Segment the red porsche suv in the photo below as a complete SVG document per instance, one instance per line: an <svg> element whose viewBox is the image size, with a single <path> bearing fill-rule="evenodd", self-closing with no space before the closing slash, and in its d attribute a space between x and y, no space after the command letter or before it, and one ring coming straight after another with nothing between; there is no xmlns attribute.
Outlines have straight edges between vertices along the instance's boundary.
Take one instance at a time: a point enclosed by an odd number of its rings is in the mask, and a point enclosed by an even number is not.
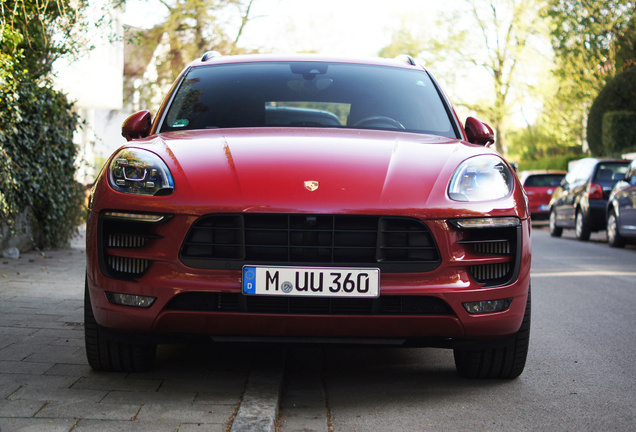
<svg viewBox="0 0 636 432"><path fill-rule="evenodd" d="M394 59L347 59L310 55L278 56L266 55L224 56L211 52L190 64L179 76L153 119L147 110L132 115L121 128L128 141L106 163L91 193L87 226L87 268L85 306L86 353L92 369L108 371L144 371L152 367L157 345L203 337L216 341L359 342L453 349L459 375L476 378L514 378L523 372L529 345L531 230L523 189L508 163L489 146L495 141L492 129L472 116L462 124L434 75L407 55Z"/></svg>

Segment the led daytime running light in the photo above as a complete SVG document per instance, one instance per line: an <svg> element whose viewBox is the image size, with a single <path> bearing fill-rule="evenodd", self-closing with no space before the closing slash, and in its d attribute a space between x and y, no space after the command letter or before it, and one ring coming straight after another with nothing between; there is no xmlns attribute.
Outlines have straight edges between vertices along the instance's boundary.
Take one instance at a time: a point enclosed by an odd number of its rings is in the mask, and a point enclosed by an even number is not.
<svg viewBox="0 0 636 432"><path fill-rule="evenodd" d="M504 217L500 218L496 218L460 219L452 221L456 226L463 229L478 228L496 228L515 227L520 226L520 220L515 217Z"/></svg>
<svg viewBox="0 0 636 432"><path fill-rule="evenodd" d="M156 223L162 221L165 217L164 215L148 214L142 214L122 212L108 211L103 216L110 218L130 220L150 222Z"/></svg>

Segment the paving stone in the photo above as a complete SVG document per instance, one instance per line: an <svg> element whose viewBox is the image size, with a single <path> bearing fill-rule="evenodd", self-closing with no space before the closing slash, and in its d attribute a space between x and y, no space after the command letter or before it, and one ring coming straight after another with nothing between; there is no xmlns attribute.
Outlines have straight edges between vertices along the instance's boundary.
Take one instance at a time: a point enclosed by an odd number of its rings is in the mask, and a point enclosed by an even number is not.
<svg viewBox="0 0 636 432"><path fill-rule="evenodd" d="M21 361L25 359L34 353L38 347L28 344L20 344L12 343L12 344L0 350L0 358L6 361Z"/></svg>
<svg viewBox="0 0 636 432"><path fill-rule="evenodd" d="M33 400L0 400L0 417L12 418L23 417L32 417L46 405L47 401L43 400L39 401Z"/></svg>
<svg viewBox="0 0 636 432"><path fill-rule="evenodd" d="M72 429L78 421L77 419L55 419L51 420L47 419L25 418L0 418L0 430L8 432L18 431L21 432L40 432L44 431L49 432L68 432L75 429Z"/></svg>
<svg viewBox="0 0 636 432"><path fill-rule="evenodd" d="M85 350L81 347L73 346L64 346L46 345L36 352L23 360L27 362L49 362L69 364L86 364Z"/></svg>
<svg viewBox="0 0 636 432"><path fill-rule="evenodd" d="M180 422L195 423L203 423L226 424L235 413L236 407L227 405L202 406L163 404L145 404L136 418L141 421L150 421L159 419L166 420L179 420Z"/></svg>
<svg viewBox="0 0 636 432"><path fill-rule="evenodd" d="M0 326L0 335L6 335L16 337L26 336L31 335L39 331L37 329L25 328L5 326Z"/></svg>
<svg viewBox="0 0 636 432"><path fill-rule="evenodd" d="M159 432L169 432L184 431L180 427L179 421L168 421L164 422L156 421L148 422L136 420L130 421L125 421L103 420L99 421L93 420L80 420L72 432L136 432L140 431ZM206 429L205 430L213 431L216 429Z"/></svg>
<svg viewBox="0 0 636 432"><path fill-rule="evenodd" d="M100 402L106 397L107 393L106 391L93 390L76 390L57 388L46 388L34 389L27 386L23 386L15 392L10 395L10 399L22 399L29 400L33 399L38 400L63 401L71 403L86 402Z"/></svg>
<svg viewBox="0 0 636 432"><path fill-rule="evenodd" d="M162 380L133 379L123 379L104 376L93 376L91 377L83 377L71 386L72 389L94 390L121 391L134 392L156 392L162 384Z"/></svg>
<svg viewBox="0 0 636 432"><path fill-rule="evenodd" d="M162 385L160 391L165 392L195 392L199 393L204 392L213 392L226 391L233 394L237 392L242 392L245 386L246 378L246 374L229 377L218 377L201 380L164 380Z"/></svg>
<svg viewBox="0 0 636 432"><path fill-rule="evenodd" d="M4 382L0 381L0 399L4 399L8 397L12 394L16 392L20 387L20 384L11 381L11 382L8 381Z"/></svg>
<svg viewBox="0 0 636 432"><path fill-rule="evenodd" d="M90 367L86 364L57 364L47 371L45 375L50 376L56 376L79 377L84 377L94 373Z"/></svg>
<svg viewBox="0 0 636 432"><path fill-rule="evenodd" d="M156 392L150 392L112 391L104 398L104 402L119 404L127 404L131 403L144 405L149 404L173 403L175 404L192 404L197 393L166 392L162 393Z"/></svg>
<svg viewBox="0 0 636 432"><path fill-rule="evenodd" d="M116 404L81 401L65 402L59 400L48 403L45 407L36 414L36 418L69 418L101 420L133 420L142 406L135 404Z"/></svg>
<svg viewBox="0 0 636 432"><path fill-rule="evenodd" d="M222 424L197 423L182 423L179 428L179 432L197 432L204 431L219 432L223 432L227 431L227 426Z"/></svg>
<svg viewBox="0 0 636 432"><path fill-rule="evenodd" d="M82 337L70 338L60 338L56 339L49 344L49 345L58 346L69 346L78 347L82 348L82 353L84 350L84 339L82 334Z"/></svg>
<svg viewBox="0 0 636 432"><path fill-rule="evenodd" d="M46 337L52 340L59 338L74 338L83 337L83 327L78 330L65 326L59 329L39 329L33 334L38 337Z"/></svg>
<svg viewBox="0 0 636 432"><path fill-rule="evenodd" d="M8 361L0 360L0 374L43 374L54 366L54 363L38 363L30 362L12 361Z"/></svg>

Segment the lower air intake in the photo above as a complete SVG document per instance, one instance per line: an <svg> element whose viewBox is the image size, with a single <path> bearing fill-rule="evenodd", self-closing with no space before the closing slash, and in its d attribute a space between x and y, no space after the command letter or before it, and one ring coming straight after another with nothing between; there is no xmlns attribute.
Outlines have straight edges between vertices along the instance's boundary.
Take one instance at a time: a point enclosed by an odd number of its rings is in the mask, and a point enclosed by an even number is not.
<svg viewBox="0 0 636 432"><path fill-rule="evenodd" d="M108 265L112 271L125 274L136 277L143 275L148 268L150 263L149 260L133 258L113 256L107 256L107 261Z"/></svg>
<svg viewBox="0 0 636 432"><path fill-rule="evenodd" d="M499 263L493 264L470 266L470 272L474 279L479 283L487 283L489 284L507 280L510 278L510 273L512 269L511 263Z"/></svg>

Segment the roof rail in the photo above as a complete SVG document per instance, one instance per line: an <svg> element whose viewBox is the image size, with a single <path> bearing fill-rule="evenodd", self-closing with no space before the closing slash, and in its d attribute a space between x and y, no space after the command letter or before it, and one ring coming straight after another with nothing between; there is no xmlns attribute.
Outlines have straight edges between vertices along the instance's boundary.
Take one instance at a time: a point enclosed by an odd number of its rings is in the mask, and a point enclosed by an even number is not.
<svg viewBox="0 0 636 432"><path fill-rule="evenodd" d="M413 57L409 55L403 54L395 57L395 60L403 61L404 62L410 65L416 66L416 63Z"/></svg>
<svg viewBox="0 0 636 432"><path fill-rule="evenodd" d="M201 61L203 61L204 62L213 57L220 57L222 56L219 52L215 51L208 51L202 56Z"/></svg>

